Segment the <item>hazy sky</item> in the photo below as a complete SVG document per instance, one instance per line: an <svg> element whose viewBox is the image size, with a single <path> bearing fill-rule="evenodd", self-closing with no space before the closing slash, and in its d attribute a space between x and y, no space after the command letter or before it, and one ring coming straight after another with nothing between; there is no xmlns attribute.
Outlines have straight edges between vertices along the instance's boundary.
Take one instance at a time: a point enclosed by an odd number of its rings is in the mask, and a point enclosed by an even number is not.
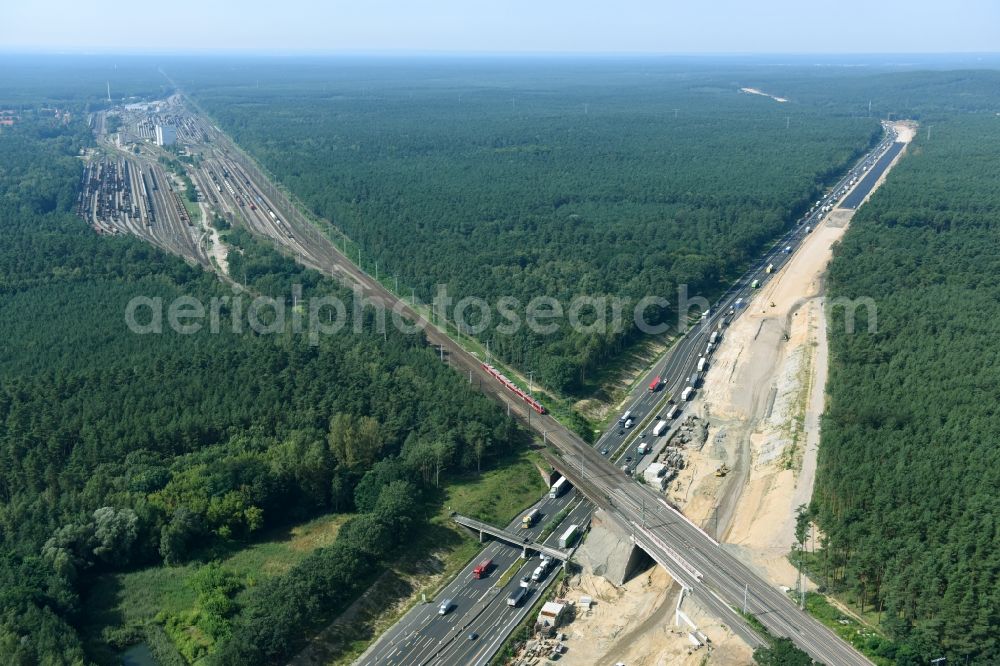
<svg viewBox="0 0 1000 666"><path fill-rule="evenodd" d="M395 0L246 0L241 2L212 0L22 0L9 2L0 15L0 50L201 51L327 52L444 51L470 52L831 53L928 52L1000 52L1000 0L843 0L821 3L804 0L683 0Z"/></svg>

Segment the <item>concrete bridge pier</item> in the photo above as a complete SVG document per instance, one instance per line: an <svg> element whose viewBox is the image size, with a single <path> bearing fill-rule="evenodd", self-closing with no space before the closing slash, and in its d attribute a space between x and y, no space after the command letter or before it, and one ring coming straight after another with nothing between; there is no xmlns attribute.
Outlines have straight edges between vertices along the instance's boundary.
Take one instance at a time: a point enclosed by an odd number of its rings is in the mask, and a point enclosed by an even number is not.
<svg viewBox="0 0 1000 666"><path fill-rule="evenodd" d="M646 552L636 545L630 534L622 530L615 521L609 518L601 509L593 515L590 532L586 542L576 552L576 560L589 572L603 577L616 586L622 585L633 577L655 565L654 561Z"/></svg>

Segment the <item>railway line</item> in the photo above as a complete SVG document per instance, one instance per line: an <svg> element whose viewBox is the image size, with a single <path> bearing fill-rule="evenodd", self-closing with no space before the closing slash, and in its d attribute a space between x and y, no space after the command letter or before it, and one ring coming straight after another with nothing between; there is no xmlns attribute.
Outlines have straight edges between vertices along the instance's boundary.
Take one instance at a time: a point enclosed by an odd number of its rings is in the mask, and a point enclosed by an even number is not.
<svg viewBox="0 0 1000 666"><path fill-rule="evenodd" d="M447 353L447 362L516 415L547 440L560 454L553 462L592 503L604 509L634 536L635 540L701 601L754 646L762 641L734 610L744 604L773 633L789 638L822 663L852 666L870 662L820 624L797 609L783 593L763 581L719 546L715 541L647 487L622 474L610 458L626 451L636 440L616 427L605 434L594 448L553 418L498 382L487 366L346 258L318 228L306 219L280 190L269 184L257 169L244 167L251 163L223 133L192 112L205 141L197 184L204 197L215 183L220 206L255 233L269 239L300 262L334 278L356 284L366 298L409 319L422 323L427 341ZM864 159L782 239L729 290L695 328L679 340L649 374L663 379L662 391L633 395L631 410L645 419L689 383L691 368L703 354L708 336L724 317L737 315L741 300L776 270L813 223L822 219L826 206L841 199L860 170L892 145L891 136ZM165 228L178 234L168 249L208 264L207 256L161 187L152 198L156 217L168 216ZM164 247L164 234L154 234L154 242ZM135 226L122 229L137 234Z"/></svg>

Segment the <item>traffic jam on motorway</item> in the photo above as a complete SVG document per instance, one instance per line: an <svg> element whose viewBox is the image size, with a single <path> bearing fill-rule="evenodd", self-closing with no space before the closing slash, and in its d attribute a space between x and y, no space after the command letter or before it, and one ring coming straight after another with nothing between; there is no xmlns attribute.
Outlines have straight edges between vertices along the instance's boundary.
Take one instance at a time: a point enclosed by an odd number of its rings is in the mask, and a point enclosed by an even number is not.
<svg viewBox="0 0 1000 666"><path fill-rule="evenodd" d="M615 426L607 430L594 446L605 456L616 460L624 474L632 476L640 459L654 450L656 441L665 441L685 407L695 396L726 327L742 312L753 293L785 264L808 233L858 185L870 188L891 159L882 163L892 150L896 133L886 125L886 138L856 165L785 234L762 259L733 284L712 308L702 313L700 322L677 342L654 367ZM548 574L559 564L546 555L521 561L522 549L495 540L453 581L440 592L436 603L417 607L375 643L360 663L408 664L413 663L479 664L488 662L508 634L527 613L530 603L555 577ZM546 537L544 544L571 549L589 523L592 506L574 491L567 479L560 476L551 486L548 495L510 524L507 529L528 541L538 538L547 522L562 511L569 511L564 520ZM490 365L485 367L489 373L538 413L545 414L547 409ZM497 580L519 562L518 569L503 586L495 587Z"/></svg>
<svg viewBox="0 0 1000 666"><path fill-rule="evenodd" d="M428 663L467 664L485 663L499 647L499 643L527 614L535 599L555 578L553 572L562 564L547 555L538 555L529 549L525 559L521 547L494 540L450 583L437 594L434 603L416 607L382 637L358 663L405 664ZM575 545L589 521L592 506L579 496L567 480L560 476L552 483L546 496L515 519L505 528L521 542L538 540L544 530L550 532L542 544L567 550ZM566 515L555 530L549 523L559 514Z"/></svg>
<svg viewBox="0 0 1000 666"><path fill-rule="evenodd" d="M815 202L806 213L772 248L766 255L729 288L715 306L704 312L698 325L681 338L647 376L646 389L636 396L616 424L600 438L596 445L602 454L615 460L624 474L632 475L642 457L654 451L656 441L672 434L671 426L683 412L684 405L694 398L707 370L724 330L747 305L752 294L785 264L805 237L848 195L860 200L870 191L881 174L898 152L899 144L895 143L896 134L890 125L884 125L886 134L881 142L841 178L828 194ZM668 396L664 405L662 394L665 390ZM653 417L646 426L647 417L655 412Z"/></svg>

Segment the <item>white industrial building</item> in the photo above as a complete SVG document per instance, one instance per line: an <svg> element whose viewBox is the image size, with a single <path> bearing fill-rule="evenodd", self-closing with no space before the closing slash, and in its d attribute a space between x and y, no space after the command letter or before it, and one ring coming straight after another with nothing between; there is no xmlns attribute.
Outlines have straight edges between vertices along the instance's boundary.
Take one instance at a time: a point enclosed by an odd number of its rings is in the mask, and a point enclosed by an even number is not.
<svg viewBox="0 0 1000 666"><path fill-rule="evenodd" d="M155 136L156 144L160 146L167 146L175 144L176 140L176 131L174 127L163 125L157 125L155 129Z"/></svg>

